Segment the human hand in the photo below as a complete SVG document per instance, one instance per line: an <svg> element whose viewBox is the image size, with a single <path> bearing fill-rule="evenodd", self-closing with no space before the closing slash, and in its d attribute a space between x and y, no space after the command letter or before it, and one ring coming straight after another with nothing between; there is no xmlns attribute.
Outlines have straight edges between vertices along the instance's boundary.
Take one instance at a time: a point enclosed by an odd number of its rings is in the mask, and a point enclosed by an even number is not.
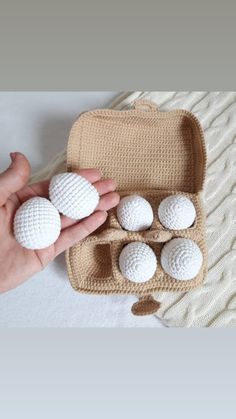
<svg viewBox="0 0 236 419"><path fill-rule="evenodd" d="M9 290L17 286L34 274L41 270L58 255L93 232L104 223L107 217L107 210L117 205L119 201L119 196L115 191L116 186L114 181L110 179L101 180L101 174L99 170L95 169L83 169L77 172L95 186L100 196L100 200L96 210L92 215L79 222L61 215L61 224L62 228L60 236L54 244L44 249L36 250L29 250L21 246L15 239L13 232L13 223L15 212L22 203L35 196L40 196L48 198L49 180L27 185L30 174L30 165L24 154L18 153L11 153L12 163L6 171L0 174L0 293Z"/></svg>

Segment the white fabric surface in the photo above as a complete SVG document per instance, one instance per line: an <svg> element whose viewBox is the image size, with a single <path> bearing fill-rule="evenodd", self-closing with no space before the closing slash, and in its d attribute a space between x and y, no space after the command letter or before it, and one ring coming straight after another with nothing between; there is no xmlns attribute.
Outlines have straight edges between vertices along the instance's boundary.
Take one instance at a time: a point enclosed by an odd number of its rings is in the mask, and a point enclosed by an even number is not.
<svg viewBox="0 0 236 419"><path fill-rule="evenodd" d="M155 316L136 317L131 314L130 307L136 299L134 296L100 296L82 295L73 291L67 277L64 255L61 255L42 272L36 275L15 290L0 295L0 327L96 327L156 327L162 325ZM0 147L1 145L0 171L4 170L9 164L9 151L20 151L26 154L30 161L34 172L48 164L54 156L66 147L69 131L74 121L80 112L99 107L105 107L117 96L117 92L47 92L7 93L1 92L0 97Z"/></svg>

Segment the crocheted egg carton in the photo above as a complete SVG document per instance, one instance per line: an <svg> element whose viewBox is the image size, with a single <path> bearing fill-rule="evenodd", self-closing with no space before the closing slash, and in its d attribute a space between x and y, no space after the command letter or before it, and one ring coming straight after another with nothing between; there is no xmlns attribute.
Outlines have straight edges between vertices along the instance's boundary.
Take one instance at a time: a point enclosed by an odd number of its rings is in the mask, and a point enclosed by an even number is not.
<svg viewBox="0 0 236 419"><path fill-rule="evenodd" d="M171 233L172 237L182 237L191 238L199 233L204 226L202 214L201 200L199 194L186 193L179 191L162 191L158 190L152 191L138 190L133 191L124 191L120 192L121 199L128 196L137 195L143 197L151 205L153 212L153 221L150 227L149 231L156 231L167 232ZM183 229L170 229L165 227L161 222L158 215L158 209L161 203L165 198L175 196L175 195L182 196L187 198L191 201L194 206L196 212L196 216L194 222L190 227ZM109 211L108 219L109 223L109 227L115 229L122 230L123 228L119 222L116 208ZM146 236L145 230L143 233L139 231L139 237ZM134 232L129 231L131 232L127 232L129 237L132 238Z"/></svg>
<svg viewBox="0 0 236 419"><path fill-rule="evenodd" d="M101 167L104 176L116 178L119 194L123 197L135 194L145 198L152 206L154 217L152 224L147 231L126 231L119 223L115 209L110 211L106 223L94 234L68 251L66 256L69 276L73 288L80 292L103 294L133 294L144 297L158 291L188 291L200 285L207 271L207 253L205 237L204 215L200 196L205 178L206 166L206 156L203 133L199 123L194 115L184 110L165 112L159 112L154 104L148 103L149 111L143 111L137 104L136 109L124 111L98 110L82 114L73 126L70 136L68 148L68 169L73 171L80 167ZM203 261L201 269L197 276L190 280L177 280L166 273L160 264L162 248L166 242L178 237L193 240L199 247L203 256ZM135 241L146 243L151 247L157 257L158 267L154 276L145 283L134 283L123 276L119 267L119 257L125 245ZM168 229L159 221L158 208L164 197L180 194L189 198L195 207L196 219L188 229Z"/></svg>

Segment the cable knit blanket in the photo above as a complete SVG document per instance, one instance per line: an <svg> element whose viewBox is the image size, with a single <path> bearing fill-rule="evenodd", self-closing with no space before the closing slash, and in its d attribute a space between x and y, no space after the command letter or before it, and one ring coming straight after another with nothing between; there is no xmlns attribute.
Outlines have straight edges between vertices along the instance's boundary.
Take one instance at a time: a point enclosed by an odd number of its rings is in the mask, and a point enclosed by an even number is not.
<svg viewBox="0 0 236 419"><path fill-rule="evenodd" d="M167 110L179 108L187 109L194 113L199 120L205 132L208 160L207 176L203 196L207 218L206 224L208 249L208 274L203 285L199 288L187 293L159 293L155 295L162 303L158 315L166 326L187 327L205 327L236 326L236 92L134 92L120 95L111 105L112 108L121 109L132 107L133 101L141 98L152 100L159 105L160 110ZM65 151L56 158L52 165L36 176L44 177L59 171L64 168L66 155Z"/></svg>
<svg viewBox="0 0 236 419"><path fill-rule="evenodd" d="M199 288L187 293L161 293L155 294L162 303L158 315L167 326L203 327L236 326L236 92L136 92L124 95L114 102L111 106L119 109L128 108L134 100L143 98L152 100L159 104L160 110L168 110L178 108L186 109L194 113L204 128L208 157L207 177L203 197L207 218L206 226L209 257L208 264L208 274L203 285Z"/></svg>

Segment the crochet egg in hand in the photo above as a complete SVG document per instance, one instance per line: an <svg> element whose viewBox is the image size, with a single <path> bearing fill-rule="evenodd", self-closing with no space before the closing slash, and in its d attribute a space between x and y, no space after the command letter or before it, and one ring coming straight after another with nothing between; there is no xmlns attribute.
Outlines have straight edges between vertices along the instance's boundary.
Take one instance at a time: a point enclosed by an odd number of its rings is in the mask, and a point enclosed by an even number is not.
<svg viewBox="0 0 236 419"><path fill-rule="evenodd" d="M163 248L161 254L161 264L166 273L170 275L173 278L179 280L190 280L196 277L200 271L202 264L203 260L203 256L201 251L198 245L193 241L189 239L181 238L175 238L166 243Z"/></svg>
<svg viewBox="0 0 236 419"><path fill-rule="evenodd" d="M176 195L170 196L161 201L158 210L158 216L160 221L163 226L169 229L176 230L180 230L189 228L194 222L196 217L196 211L194 205L190 199L183 195L179 194L180 195Z"/></svg>
<svg viewBox="0 0 236 419"><path fill-rule="evenodd" d="M147 230L151 225L153 221L153 211L151 206L147 200L140 196L136 195L131 195L121 199L119 204L117 208L117 217L120 224L125 230L132 231L138 231Z"/></svg>
<svg viewBox="0 0 236 419"><path fill-rule="evenodd" d="M120 270L123 276L131 281L136 283L140 283L145 282L151 279L154 275L157 268L157 260L155 254L151 248L151 247L144 243L140 242L133 242L126 245L122 250L119 257L119 264Z"/></svg>
<svg viewBox="0 0 236 419"><path fill-rule="evenodd" d="M51 202L45 198L39 197L34 197L23 203L16 212L14 219L14 235L19 244L28 249L33 249L33 250L45 248L53 244L59 236L61 229L61 225L60 216L58 212Z"/></svg>
<svg viewBox="0 0 236 419"><path fill-rule="evenodd" d="M82 219L92 214L96 208L99 202L99 195L95 187L88 181L83 177L77 174L78 173L64 173L53 176L50 182L49 189L49 196L51 201L58 211L64 215L68 217L73 219L78 220Z"/></svg>

